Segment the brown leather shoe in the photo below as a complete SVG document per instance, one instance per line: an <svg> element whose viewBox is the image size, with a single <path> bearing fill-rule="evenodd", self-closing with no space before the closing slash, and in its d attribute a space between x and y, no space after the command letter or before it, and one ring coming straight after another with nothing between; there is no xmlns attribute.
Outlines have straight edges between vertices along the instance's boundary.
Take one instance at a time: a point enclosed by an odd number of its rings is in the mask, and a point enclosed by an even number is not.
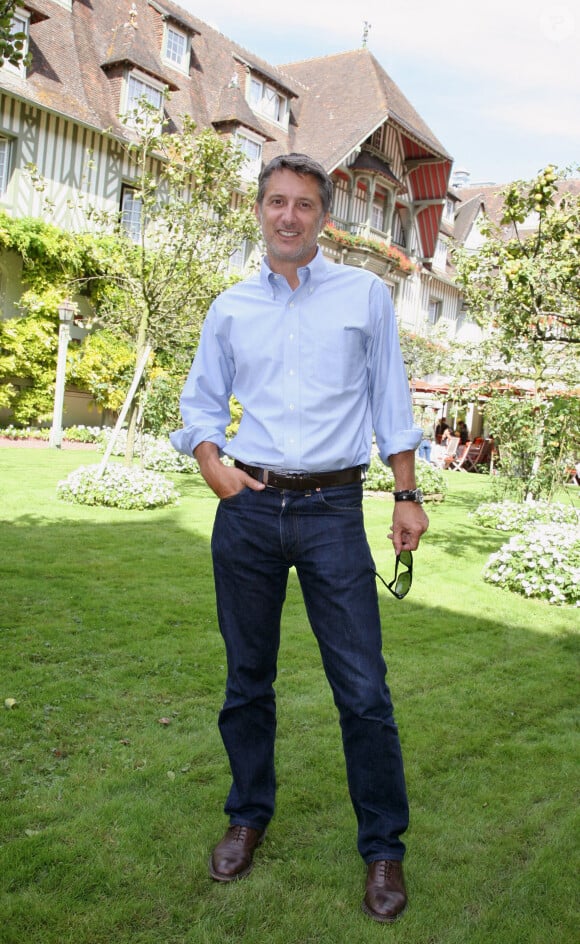
<svg viewBox="0 0 580 944"><path fill-rule="evenodd" d="M402 862L393 860L379 860L369 864L366 883L366 892L362 905L363 912L376 921L384 923L394 922L405 910L407 903L407 896L403 873Z"/></svg>
<svg viewBox="0 0 580 944"><path fill-rule="evenodd" d="M212 879L219 882L228 882L243 878L249 874L253 866L253 858L255 849L262 843L265 836L265 830L259 830L245 826L235 825L229 827L220 842L215 848L209 862L209 872Z"/></svg>

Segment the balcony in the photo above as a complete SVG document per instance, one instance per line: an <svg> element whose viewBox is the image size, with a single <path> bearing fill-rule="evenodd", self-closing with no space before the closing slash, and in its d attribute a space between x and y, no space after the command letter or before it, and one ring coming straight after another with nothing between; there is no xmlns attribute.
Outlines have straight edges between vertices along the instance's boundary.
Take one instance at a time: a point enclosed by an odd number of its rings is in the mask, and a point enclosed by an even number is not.
<svg viewBox="0 0 580 944"><path fill-rule="evenodd" d="M344 221L333 220L325 228L322 235L344 250L343 260L345 264L366 268L381 276L385 275L389 272L396 272L406 278L417 271L417 265L399 248L389 243L384 233L380 233L364 224L346 224L348 228L344 229L338 224L345 225Z"/></svg>

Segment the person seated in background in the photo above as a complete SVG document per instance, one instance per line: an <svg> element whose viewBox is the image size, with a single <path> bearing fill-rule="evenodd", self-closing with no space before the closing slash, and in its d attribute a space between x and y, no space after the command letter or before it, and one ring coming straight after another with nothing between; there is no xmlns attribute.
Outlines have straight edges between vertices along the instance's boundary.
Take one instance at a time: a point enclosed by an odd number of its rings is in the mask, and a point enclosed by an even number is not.
<svg viewBox="0 0 580 944"><path fill-rule="evenodd" d="M449 428L449 425L445 419L441 417L436 426L435 431L435 440L437 444L441 444L443 433L444 435L445 430Z"/></svg>
<svg viewBox="0 0 580 944"><path fill-rule="evenodd" d="M452 438L456 435L453 429L447 425L441 436L441 441L440 439L441 444L445 444Z"/></svg>
<svg viewBox="0 0 580 944"><path fill-rule="evenodd" d="M469 439L469 432L466 423L463 421L459 421L456 435L458 435L460 439L460 445L464 447Z"/></svg>

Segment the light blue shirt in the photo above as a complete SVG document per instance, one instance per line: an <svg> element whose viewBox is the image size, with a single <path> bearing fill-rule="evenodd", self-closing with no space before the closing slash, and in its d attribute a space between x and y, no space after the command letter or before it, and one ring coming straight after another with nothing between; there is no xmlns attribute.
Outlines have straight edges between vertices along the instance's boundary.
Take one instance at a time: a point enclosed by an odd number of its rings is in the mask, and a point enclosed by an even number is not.
<svg viewBox="0 0 580 944"><path fill-rule="evenodd" d="M190 456L201 441L214 442L226 455L252 465L286 471L328 471L369 464L373 429L379 452L385 463L392 454L417 448L422 431L414 426L408 380L400 350L396 321L389 290L377 276L358 268L327 262L319 249L313 261L298 270L300 286L292 291L284 277L271 271L265 259L259 273L233 286L214 301L205 320L199 346L181 396L181 408L185 428L170 434L175 449ZM225 429L230 422L229 401L232 392L244 408L238 433L226 443Z"/></svg>

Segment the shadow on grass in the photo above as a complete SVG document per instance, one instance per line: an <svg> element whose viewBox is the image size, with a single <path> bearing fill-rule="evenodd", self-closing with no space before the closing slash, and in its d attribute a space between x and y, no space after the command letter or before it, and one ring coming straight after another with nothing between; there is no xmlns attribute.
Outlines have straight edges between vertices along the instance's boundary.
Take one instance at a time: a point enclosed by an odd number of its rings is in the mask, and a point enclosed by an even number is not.
<svg viewBox="0 0 580 944"><path fill-rule="evenodd" d="M6 943L123 942L287 944L379 939L379 931L359 913L363 871L355 849L355 824L347 793L336 717L294 575L289 584L277 687L280 719L278 747L279 809L250 881L232 889L217 888L207 879L207 853L225 824L221 808L230 779L215 724L225 680L223 647L216 625L208 536L214 501L201 499L182 512L114 513L98 524L93 509L71 508L56 518L28 513L2 525L2 586L3 690L19 703L2 717L1 925ZM574 941L573 892L565 865L572 843L575 672L572 656L577 649L571 614L557 615L528 600L495 612L498 593L484 588L476 613L466 596L455 607L381 598L389 676L404 747L413 812L408 873L413 903L404 923L388 931L392 942L414 944L493 940L495 944L548 941L557 926L559 944ZM506 538L459 524L450 538L441 517L430 538L434 554L460 556L467 543L478 556Z"/></svg>

